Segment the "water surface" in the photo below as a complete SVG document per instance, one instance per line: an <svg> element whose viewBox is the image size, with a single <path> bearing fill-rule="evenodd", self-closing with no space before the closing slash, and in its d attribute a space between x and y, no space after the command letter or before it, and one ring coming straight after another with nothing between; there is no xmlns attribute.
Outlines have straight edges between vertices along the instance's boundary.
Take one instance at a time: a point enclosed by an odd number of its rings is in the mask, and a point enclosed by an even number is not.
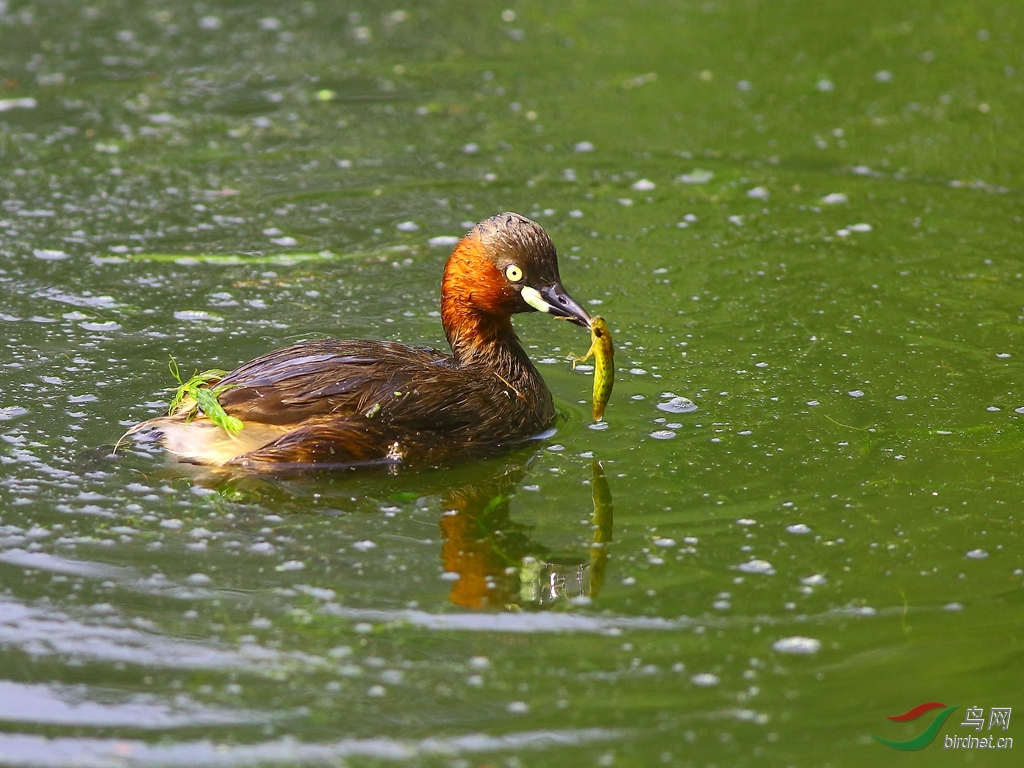
<svg viewBox="0 0 1024 768"><path fill-rule="evenodd" d="M941 733L975 734L958 725L968 707L1022 707L1021 415L1022 263L1022 18L1012 2L690 2L537 4L211 3L28 3L0 1L0 439L0 763L16 765L775 765L889 765L904 757L870 738L911 739L924 725L884 720L928 700L959 706ZM616 343L617 381L603 431L589 421L590 374L565 362L589 344L579 330L533 314L516 326L563 413L555 435L508 457L446 470L266 478L202 474L167 465L150 445L109 452L124 429L167 406L169 355L185 370L231 367L269 349L318 334L444 345L437 308L440 271L453 242L475 221L511 209L541 221L558 245L563 280L576 299L609 319ZM961 764L938 738L926 751L930 763ZM974 762L1010 765L1009 752L988 751Z"/></svg>

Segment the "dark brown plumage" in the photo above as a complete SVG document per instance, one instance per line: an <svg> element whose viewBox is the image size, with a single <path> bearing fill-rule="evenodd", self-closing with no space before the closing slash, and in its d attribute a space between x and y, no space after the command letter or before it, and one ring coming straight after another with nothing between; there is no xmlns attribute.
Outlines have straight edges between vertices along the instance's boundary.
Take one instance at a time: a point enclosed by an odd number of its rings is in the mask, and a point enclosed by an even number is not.
<svg viewBox="0 0 1024 768"><path fill-rule="evenodd" d="M507 213L482 221L459 242L445 266L441 295L442 323L453 354L385 341L323 339L303 342L273 352L246 363L209 386L231 385L218 398L227 413L240 419L245 427L233 436L204 417L186 418L193 405L138 425L158 429L168 450L184 461L260 469L294 466L332 466L390 462L435 463L454 458L489 454L529 439L553 424L555 412L550 392L517 339L509 319L513 313L540 310L587 328L590 315L564 292L559 279L556 250L541 226L518 214Z"/></svg>

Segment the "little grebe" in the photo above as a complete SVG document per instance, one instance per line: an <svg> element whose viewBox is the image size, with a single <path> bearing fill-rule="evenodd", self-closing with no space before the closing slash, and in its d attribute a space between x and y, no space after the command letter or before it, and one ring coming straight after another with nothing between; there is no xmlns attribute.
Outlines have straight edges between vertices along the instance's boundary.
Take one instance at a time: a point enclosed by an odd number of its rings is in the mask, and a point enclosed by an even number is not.
<svg viewBox="0 0 1024 768"><path fill-rule="evenodd" d="M142 423L131 431L148 427L160 431L165 447L180 460L203 464L258 469L292 466L331 466L396 462L428 463L501 449L520 443L550 427L556 416L550 392L520 344L509 319L512 314L537 310L588 328L591 317L561 286L555 247L542 226L516 213L503 213L479 223L457 244L444 269L441 291L441 318L452 355L432 349L385 341L320 339L301 342L254 359L206 386L219 388L218 398L226 413L241 420L244 428L232 435L190 406Z"/></svg>

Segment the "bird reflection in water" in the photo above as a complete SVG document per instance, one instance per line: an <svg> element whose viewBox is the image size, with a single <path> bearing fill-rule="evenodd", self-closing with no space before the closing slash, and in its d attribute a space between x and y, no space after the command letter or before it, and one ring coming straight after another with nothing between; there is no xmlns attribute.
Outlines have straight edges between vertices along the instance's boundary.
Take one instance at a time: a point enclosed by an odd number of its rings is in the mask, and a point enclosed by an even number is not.
<svg viewBox="0 0 1024 768"><path fill-rule="evenodd" d="M445 509L439 521L443 540L441 554L444 571L458 575L450 590L450 599L454 604L471 609L499 608L544 607L576 598L592 598L598 595L603 584L613 526L612 498L602 465L594 461L591 480L593 503L591 518L593 534L587 558L553 556L548 548L530 537L529 527L514 522L511 518L511 495L525 474L525 469L516 467L486 484L466 486L444 494Z"/></svg>
<svg viewBox="0 0 1024 768"><path fill-rule="evenodd" d="M185 464L167 465L157 476L188 479L191 483L208 488L229 502L269 505L282 514L306 514L344 499L349 510L376 512L381 497L421 504L429 498L440 499L441 564L446 574L451 574L450 602L461 607L478 610L540 609L598 596L603 585L613 527L612 495L601 462L593 461L591 468L592 509L589 514L593 532L586 557L554 550L534 538L533 527L516 522L511 515L512 498L530 470L531 459L499 463L500 471L465 468L437 473L392 475L386 471L339 473L313 472L273 476L228 472Z"/></svg>

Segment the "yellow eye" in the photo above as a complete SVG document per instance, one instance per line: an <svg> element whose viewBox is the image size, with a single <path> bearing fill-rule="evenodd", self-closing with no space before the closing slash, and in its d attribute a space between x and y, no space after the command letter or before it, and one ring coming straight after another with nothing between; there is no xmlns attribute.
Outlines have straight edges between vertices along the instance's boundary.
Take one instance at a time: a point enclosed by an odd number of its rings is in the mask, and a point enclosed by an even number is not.
<svg viewBox="0 0 1024 768"><path fill-rule="evenodd" d="M509 264L505 270L505 277L511 282L520 282L524 277L522 269L514 264Z"/></svg>

